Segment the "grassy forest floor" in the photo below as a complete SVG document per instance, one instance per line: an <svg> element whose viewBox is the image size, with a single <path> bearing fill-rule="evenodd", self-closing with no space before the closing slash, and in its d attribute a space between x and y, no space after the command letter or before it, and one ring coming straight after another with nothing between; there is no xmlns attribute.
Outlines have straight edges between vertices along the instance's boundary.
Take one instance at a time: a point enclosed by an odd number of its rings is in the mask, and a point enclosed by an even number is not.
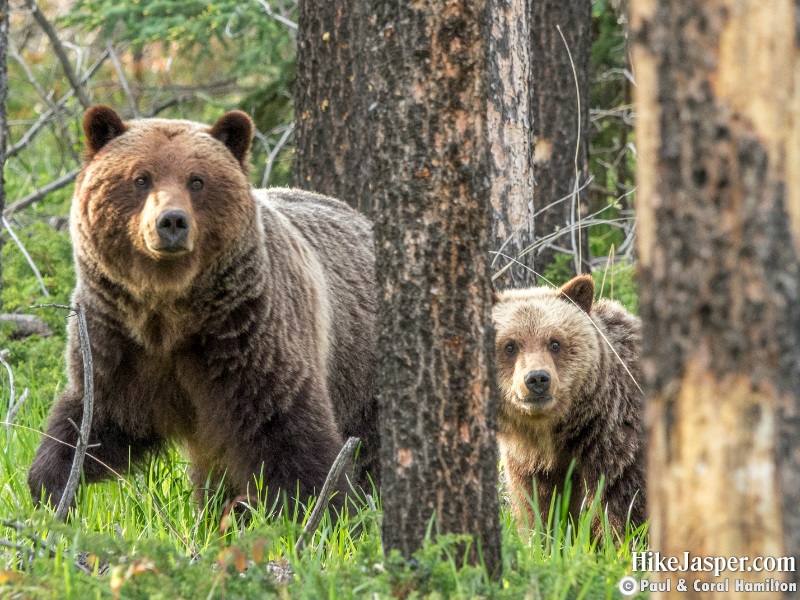
<svg viewBox="0 0 800 600"><path fill-rule="evenodd" d="M14 376L16 396L30 390L13 422L1 428L5 450L0 456L0 542L13 547L0 548L0 597L7 598L346 598L619 598L618 581L631 570L630 552L643 549L642 532L630 532L624 543L598 545L589 538L589 511L575 525L564 521L560 507L552 507L550 527L538 523L534 534L519 534L506 506L502 509L504 570L500 581L490 581L481 568L466 566L457 550L458 538L444 535L426 545L411 562L383 554L380 543L381 503L366 499L361 509L340 519L334 527L327 517L308 544L295 551L295 543L309 513L299 506L271 513L268 507L257 506L246 526L224 516L222 502L212 495L202 506L195 499L187 477L187 463L178 450L171 450L137 473L99 485L80 487L76 510L66 525L55 521L47 510L34 510L25 480L51 406L65 382L64 352L66 312L55 309L29 309L41 301L68 304L74 278L68 233L56 229L33 210L27 227L17 231L40 270L51 298L42 297L36 278L16 245L8 239L2 252L4 312L37 313L54 330L52 336L11 340L10 329L0 330L0 348L8 349L7 359ZM11 399L8 374L1 370L0 409L4 417Z"/></svg>

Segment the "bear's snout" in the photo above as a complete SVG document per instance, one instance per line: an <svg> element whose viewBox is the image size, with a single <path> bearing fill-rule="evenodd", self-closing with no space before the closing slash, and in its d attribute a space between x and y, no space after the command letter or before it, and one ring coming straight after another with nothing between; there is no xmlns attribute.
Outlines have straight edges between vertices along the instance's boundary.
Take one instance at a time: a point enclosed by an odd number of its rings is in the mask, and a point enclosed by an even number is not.
<svg viewBox="0 0 800 600"><path fill-rule="evenodd" d="M185 211L172 209L164 211L157 217L156 224L156 230L158 234L160 242L158 251L171 252L189 250L189 244L190 220L189 216Z"/></svg>
<svg viewBox="0 0 800 600"><path fill-rule="evenodd" d="M539 397L545 395L550 388L551 378L547 371L543 370L535 370L528 373L525 377L524 381L526 386L531 393Z"/></svg>

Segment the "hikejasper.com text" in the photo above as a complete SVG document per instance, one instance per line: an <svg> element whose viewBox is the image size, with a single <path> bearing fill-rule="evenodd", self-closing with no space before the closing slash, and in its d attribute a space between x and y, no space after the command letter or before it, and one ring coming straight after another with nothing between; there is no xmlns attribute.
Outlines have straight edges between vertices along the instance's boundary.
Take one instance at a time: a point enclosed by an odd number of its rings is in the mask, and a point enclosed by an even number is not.
<svg viewBox="0 0 800 600"><path fill-rule="evenodd" d="M666 556L654 551L632 552L632 566L634 572L670 572L674 573L713 572L715 578L725 572L766 572L770 573L795 572L795 557L730 557L692 556L690 552L684 552L682 556Z"/></svg>

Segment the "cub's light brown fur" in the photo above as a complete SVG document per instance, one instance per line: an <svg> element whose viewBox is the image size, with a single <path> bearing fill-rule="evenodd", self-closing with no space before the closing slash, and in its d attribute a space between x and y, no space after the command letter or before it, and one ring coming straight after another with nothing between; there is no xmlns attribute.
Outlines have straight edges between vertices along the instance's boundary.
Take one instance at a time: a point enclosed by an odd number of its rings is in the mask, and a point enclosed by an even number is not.
<svg viewBox="0 0 800 600"><path fill-rule="evenodd" d="M339 201L296 190L252 190L246 173L253 128L245 113L229 112L212 127L187 121L152 119L124 123L109 107L94 107L86 115L87 160L77 181L70 219L78 282L72 300L85 306L94 363L95 410L90 443L99 445L90 452L119 472L177 439L193 461L192 478L198 487L219 482L223 474L230 496L254 492L255 477L262 473L271 499L282 490L303 500L320 488L345 436L357 435L364 440L356 480L365 485L368 472L378 479L375 386L377 364L374 325L374 262L370 222ZM68 418L80 423L82 413L83 367L74 319L69 326L68 355L69 384L51 413L47 434L70 443L76 437ZM72 449L45 436L29 471L32 497L59 501L72 460ZM100 481L113 473L88 457L83 470L87 482ZM178 241L169 241L162 217L171 212L182 215L173 228L187 234ZM343 477L338 491L347 489Z"/></svg>
<svg viewBox="0 0 800 600"><path fill-rule="evenodd" d="M571 513L576 516L585 495L595 491L602 475L606 479L602 502L613 528L622 533L629 509L633 523L641 524L645 519L642 393L630 375L639 380L640 321L616 302L602 300L593 304L593 284L590 276L577 277L558 290L544 287L500 292L493 311L496 334L496 358L501 396L498 436L516 517L533 527L534 517L529 499L533 497L535 479L542 518L545 523L555 487L562 491L571 461L576 460L572 481ZM599 332L603 333L620 358L616 357Z"/></svg>

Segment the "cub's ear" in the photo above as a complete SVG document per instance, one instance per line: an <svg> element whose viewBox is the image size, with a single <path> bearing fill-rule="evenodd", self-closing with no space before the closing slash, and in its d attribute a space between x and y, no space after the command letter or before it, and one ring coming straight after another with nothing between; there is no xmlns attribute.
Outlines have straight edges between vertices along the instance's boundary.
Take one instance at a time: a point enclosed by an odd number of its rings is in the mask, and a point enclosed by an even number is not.
<svg viewBox="0 0 800 600"><path fill-rule="evenodd" d="M209 129L209 134L222 142L239 162L244 170L248 171L248 153L253 139L254 129L254 124L250 116L241 111L235 110L225 114Z"/></svg>
<svg viewBox="0 0 800 600"><path fill-rule="evenodd" d="M591 275L586 274L575 277L560 288L561 294L572 301L586 313L591 311L594 295L594 284Z"/></svg>
<svg viewBox="0 0 800 600"><path fill-rule="evenodd" d="M83 122L83 127L85 135L88 158L93 156L109 142L115 138L123 134L127 128L118 114L112 109L106 106L100 105L91 107L86 113Z"/></svg>

